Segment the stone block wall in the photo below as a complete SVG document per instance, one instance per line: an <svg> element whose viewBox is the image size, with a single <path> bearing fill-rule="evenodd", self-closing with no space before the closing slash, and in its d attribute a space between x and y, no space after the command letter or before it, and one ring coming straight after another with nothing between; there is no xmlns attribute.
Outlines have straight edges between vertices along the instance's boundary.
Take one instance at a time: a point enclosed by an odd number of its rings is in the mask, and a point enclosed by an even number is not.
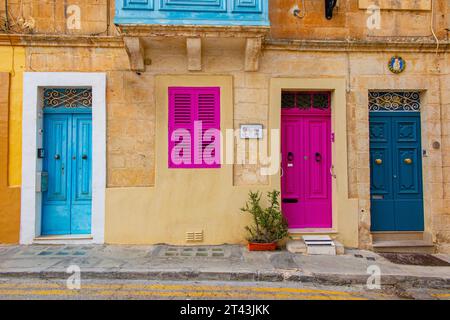
<svg viewBox="0 0 450 320"><path fill-rule="evenodd" d="M428 155L423 161L426 227L432 233L442 251L449 251L450 217L450 163L447 156L450 152L449 74L448 55L431 53L404 53L408 66L402 75L393 75L386 65L392 53L346 52L307 52L269 49L263 52L260 70L256 72L244 72L243 41L235 39L225 40L204 40L203 55L203 71L189 74L205 75L232 74L234 81L234 126L236 130L243 123L261 123L266 126L270 117L269 102L269 89L270 79L276 77L309 78L345 77L347 81L347 113L348 177L350 197L359 200L359 244L361 248L371 248L370 223L370 180L369 157L368 90L420 90L422 94L422 144ZM155 185L155 145L164 141L155 141L155 99L153 93L156 74L188 74L185 42L180 39L149 40L146 45L146 56L152 62L141 75L129 71L129 62L124 48L28 48L27 70L36 71L105 71L107 76L107 187L139 187ZM259 174L259 165L238 165L234 165L233 182L235 186L268 186L268 178ZM441 149L433 149L434 141L441 141Z"/></svg>
<svg viewBox="0 0 450 320"><path fill-rule="evenodd" d="M104 35L110 35L115 33L115 28L112 22L114 14L115 0L68 0L64 1L60 0L8 0L9 22L13 31L20 33L55 34ZM71 22L70 17L79 17L80 24L80 28L71 28L68 24L68 18L70 26ZM5 10L5 0L0 0L0 16L4 22ZM34 26L30 29L25 27L21 19L29 25ZM81 10L73 9L72 5L75 5Z"/></svg>
<svg viewBox="0 0 450 320"><path fill-rule="evenodd" d="M54 71L62 72L66 71L83 72L107 72L107 161L108 165L107 182L108 187L129 187L150 186L154 184L154 117L153 76L146 74L139 76L133 72L129 71L129 62L124 48L107 49L103 48L28 48L27 71Z"/></svg>
<svg viewBox="0 0 450 320"><path fill-rule="evenodd" d="M431 10L421 10L430 7L430 0L404 0L400 1L390 0L340 0L339 5L334 11L333 19L329 20L325 19L325 8L324 1L310 0L305 0L306 15L302 18L295 17L292 12L295 5L301 8L302 0L270 0L271 37L285 39L340 39L379 40L385 37L433 37L430 30L431 16ZM449 14L448 9L450 5L447 0L435 0L435 27L437 35L441 38L448 37L445 29L449 27ZM366 25L369 14L366 9L367 3L374 4L382 4L380 29L369 30Z"/></svg>
<svg viewBox="0 0 450 320"><path fill-rule="evenodd" d="M266 74L236 72L234 76L234 99L235 103L234 120L235 129L239 130L241 124L249 124L253 123L262 124L265 129L268 124L269 108L268 93L270 76ZM234 167L234 185L250 185L269 184L268 176L262 176L260 173L260 166L256 164L259 159L254 158L253 162L249 155L251 150L257 150L258 148L256 140L250 140L245 142L245 164L239 164L238 154L244 154L242 149L236 147L236 164Z"/></svg>
<svg viewBox="0 0 450 320"><path fill-rule="evenodd" d="M429 8L430 0L339 0L339 6L335 9L333 19L329 20L325 19L325 10L324 1L312 0L305 0L306 15L301 19L294 16L293 11L294 6L301 6L302 0L269 0L270 5L271 37L278 39L334 39L387 40L383 37L418 37L433 38L430 30L431 18L431 11L423 8ZM113 21L114 15L115 0L9 0L9 20L12 25L22 25L19 18L23 17L24 21L35 26L30 30L14 26L11 30L41 34L113 35L117 34ZM450 27L450 3L446 0L435 0L435 19L434 24L436 32L439 38L448 38L448 33L445 29ZM366 8L368 3L381 4L381 24L380 29L368 30L367 25L368 14ZM67 19L74 14L66 9L72 5L77 5L80 9L81 29L69 29L67 25ZM4 21L5 11L4 0L0 0L0 21Z"/></svg>
<svg viewBox="0 0 450 320"><path fill-rule="evenodd" d="M437 227L433 220L442 214L442 167L441 163L443 155L442 151L433 149L433 142L441 140L441 123L440 112L441 104L438 66L444 57L433 54L419 54L411 53L402 55L408 62L408 68L400 76L392 74L386 67L386 63L391 55L387 53L381 54L356 53L349 55L350 74L349 81L348 106L349 179L350 194L358 198L360 209L360 247L370 247L370 173L369 150L369 131L368 90L416 90L421 92L422 142L422 148L427 151L427 156L423 158L423 168L425 219L426 231L435 233Z"/></svg>
<svg viewBox="0 0 450 320"><path fill-rule="evenodd" d="M450 57L447 53L441 63L441 71L442 73L440 81L441 91L441 99L442 103L441 107L442 123L442 139L441 143L442 155L443 185L443 195L442 212L434 218L433 224L436 230L436 238L439 244L439 250L443 252L450 252L450 65L449 61Z"/></svg>

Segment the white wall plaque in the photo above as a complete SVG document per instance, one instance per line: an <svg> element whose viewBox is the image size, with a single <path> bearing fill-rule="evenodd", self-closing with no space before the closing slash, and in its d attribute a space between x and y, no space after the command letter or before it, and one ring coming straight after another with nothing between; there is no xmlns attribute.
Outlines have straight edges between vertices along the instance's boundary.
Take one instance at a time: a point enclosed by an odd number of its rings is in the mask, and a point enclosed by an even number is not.
<svg viewBox="0 0 450 320"><path fill-rule="evenodd" d="M261 124L242 124L240 127L240 138L243 139L262 139L263 137L263 125Z"/></svg>

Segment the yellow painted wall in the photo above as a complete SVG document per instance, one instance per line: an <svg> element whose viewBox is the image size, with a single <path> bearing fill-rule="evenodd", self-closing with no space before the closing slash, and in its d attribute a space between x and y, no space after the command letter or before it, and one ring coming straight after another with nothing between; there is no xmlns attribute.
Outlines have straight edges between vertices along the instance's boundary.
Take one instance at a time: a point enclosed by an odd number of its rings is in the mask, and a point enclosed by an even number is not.
<svg viewBox="0 0 450 320"><path fill-rule="evenodd" d="M25 63L24 48L0 47L0 243L17 243L19 239L20 217L20 173L21 163L20 159L21 139L21 119L22 97L22 75Z"/></svg>
<svg viewBox="0 0 450 320"><path fill-rule="evenodd" d="M168 93L168 86L219 86L221 90L221 129L233 128L233 76L156 76L155 81L156 113L156 179L154 187L140 188L108 188L106 194L106 218L105 239L106 243L131 244L165 243L176 244L186 244L186 232L197 232L204 231L204 244L241 243L245 241L245 225L250 222L249 217L240 212L250 190L265 192L275 189L280 190L280 174L270 176L269 185L247 186L237 186L233 184L233 166L224 164L220 169L195 169L173 170L168 169ZM272 78L270 93L270 112L268 129L280 129L281 89L324 89L332 91L334 108L333 121L333 129L336 135L336 142L333 146L333 153L335 168L339 173L333 184L333 230L344 244L349 247L358 247L358 201L348 198L347 164L345 78L322 79Z"/></svg>
<svg viewBox="0 0 450 320"><path fill-rule="evenodd" d="M186 232L204 231L204 244L241 243L245 241L245 225L250 223L250 217L241 213L240 209L246 201L249 190L266 192L272 189L280 189L278 176L273 176L270 185L253 187L233 185L233 166L224 164L220 169L196 169L168 170L168 115L167 109L168 103L168 86L217 86L221 88L221 128L233 128L233 76L157 76L155 80L156 88L156 176L154 187L136 188L108 188L106 194L106 216L105 239L106 243L133 244L156 243L187 244L185 240Z"/></svg>
<svg viewBox="0 0 450 320"><path fill-rule="evenodd" d="M217 85L220 77L208 77L204 75L224 75L231 96L222 102L223 110L234 122L221 127L237 127L245 123L260 123L269 128L279 128L280 94L281 88L328 90L333 91L333 128L337 135L332 156L339 157L335 169L337 176L333 186L333 233L345 246L369 249L372 244L370 229L370 174L368 90L418 90L424 92L423 115L423 145L429 157L424 158L424 184L426 229L433 233L441 251L449 252L450 172L450 140L449 69L445 67L449 56L432 53L403 52L402 56L408 61L408 66L402 75L394 75L385 67L393 52L383 52L383 46L376 47L379 52L317 52L286 50L272 45L263 50L260 72L243 72L245 44L235 43L236 39L204 40L202 73L186 76L186 41L166 38L154 43L145 55L153 62L140 76L130 71L128 57L124 49L31 47L27 48L27 64L30 71L107 71L108 183L106 203L106 241L112 243L152 243L163 242L184 244L185 231L205 230L205 244L228 242L243 242L245 234L243 228L248 219L238 211L246 199L249 189L265 191L277 188L279 176L269 179L255 178L259 165L224 167L224 174L207 177L204 171L167 174L167 127L164 123L167 112L167 99L161 92L161 74L173 75L175 85ZM435 68L439 61L443 75L441 84ZM433 149L433 141L442 141L442 149ZM348 151L339 148L347 142ZM201 182L207 182L207 188L200 187ZM205 200L216 196L213 201Z"/></svg>
<svg viewBox="0 0 450 320"><path fill-rule="evenodd" d="M10 72L10 91L9 114L9 145L8 168L8 185L11 187L20 187L21 183L21 150L22 146L21 141L22 100L23 74L25 68L25 48L21 47L0 47L0 72Z"/></svg>

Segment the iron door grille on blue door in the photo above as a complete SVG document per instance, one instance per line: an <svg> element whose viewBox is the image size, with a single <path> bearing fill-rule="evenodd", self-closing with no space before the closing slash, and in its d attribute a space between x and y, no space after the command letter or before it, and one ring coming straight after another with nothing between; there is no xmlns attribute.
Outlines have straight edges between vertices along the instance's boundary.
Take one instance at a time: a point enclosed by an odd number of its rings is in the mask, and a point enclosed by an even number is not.
<svg viewBox="0 0 450 320"><path fill-rule="evenodd" d="M418 92L371 92L369 96L370 106L370 155L371 177L371 209L372 231L424 231L423 195L420 110L420 96Z"/></svg>
<svg viewBox="0 0 450 320"><path fill-rule="evenodd" d="M43 143L45 154L43 165L43 171L48 173L47 189L43 191L41 235L50 235L91 234L92 172L92 135L91 94L90 89L44 89L44 132Z"/></svg>

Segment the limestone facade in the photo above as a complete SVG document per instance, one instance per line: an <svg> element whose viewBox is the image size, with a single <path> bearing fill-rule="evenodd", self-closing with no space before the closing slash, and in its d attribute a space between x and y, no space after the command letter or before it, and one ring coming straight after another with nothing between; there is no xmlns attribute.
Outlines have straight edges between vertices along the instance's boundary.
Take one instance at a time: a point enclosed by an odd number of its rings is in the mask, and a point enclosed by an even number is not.
<svg viewBox="0 0 450 320"><path fill-rule="evenodd" d="M345 77L348 81L347 104L348 179L350 197L359 200L359 247L370 248L370 179L368 137L368 89L422 90L423 94L422 116L423 130L423 148L428 151L428 157L424 159L424 188L427 225L443 248L447 247L450 210L449 204L450 166L444 155L449 151L449 120L447 116L449 84L448 65L441 63L449 58L447 53L419 52L408 52L403 55L410 67L400 76L391 74L385 65L392 53L343 52L339 53L325 52L315 53L283 50L278 48L264 50L259 72L249 73L243 70L244 58L240 51L242 43L212 43L203 52L203 75L228 74L233 76L234 102L234 124L237 129L241 123L261 123L265 125L269 122L269 80L276 77L313 78ZM155 101L153 92L155 76L163 74L187 74L185 54L182 41L172 41L164 40L145 52L152 63L141 75L128 71L127 56L123 48L109 49L81 49L29 48L27 69L35 71L107 71L108 84L107 89L107 174L108 188L153 186L155 181ZM269 184L267 176L259 175L259 165L234 165L233 181L235 185L263 186ZM433 150L432 143L440 140L443 147L439 150ZM437 68L441 68L445 74L440 73Z"/></svg>
<svg viewBox="0 0 450 320"><path fill-rule="evenodd" d="M233 76L233 123L235 129L245 123L259 123L267 126L271 120L270 99L270 80L279 77L304 79L313 78L346 78L346 94L348 181L349 197L358 203L358 226L357 246L370 249L372 245L370 229L370 184L368 98L368 90L421 90L422 106L422 145L428 154L423 159L423 171L426 231L430 232L439 251L450 253L450 65L448 33L445 29L450 27L450 2L443 0L434 1L434 20L429 1L409 1L412 7L395 7L396 1L382 1L381 29L367 30L366 1L356 0L340 1L331 21L325 19L322 5L318 6L316 0L306 0L306 15L302 20L290 14L290 10L302 1L286 0L270 0L271 30L264 43L258 72L245 72L245 42L241 39L208 39L203 41L201 71L189 71L186 43L182 38L158 37L145 39L146 70L139 74L130 70L130 63L120 35L110 21L115 1L97 0L72 1L80 4L82 29L76 32L65 29L64 7L57 1L50 1L24 0L24 15L34 16L36 38L48 33L55 34L57 38L45 37L26 47L26 71L52 71L107 72L107 188L119 193L121 188L154 188L158 169L156 165L157 145L165 142L156 140L156 112L155 87L156 77L162 75ZM233 186L243 186L256 189L270 187L270 178L259 173L260 165L234 164L232 172ZM387 67L388 60L397 53L407 61L407 69L400 75L393 75ZM441 43L438 48L430 29L430 22ZM15 39L19 43L26 43L32 36ZM69 41L63 37L73 33L79 36ZM20 1L9 1L15 11ZM432 147L436 141L442 146L438 149ZM108 225L108 210L105 219Z"/></svg>

